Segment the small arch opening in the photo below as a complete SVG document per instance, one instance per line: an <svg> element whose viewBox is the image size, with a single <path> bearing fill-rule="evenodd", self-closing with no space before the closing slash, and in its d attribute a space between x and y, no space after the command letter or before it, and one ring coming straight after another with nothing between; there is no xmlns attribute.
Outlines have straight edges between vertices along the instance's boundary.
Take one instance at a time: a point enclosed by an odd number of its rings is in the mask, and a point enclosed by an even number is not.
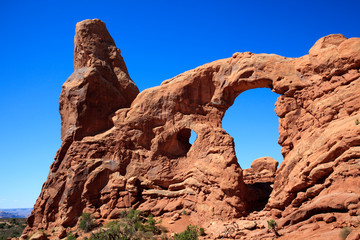
<svg viewBox="0 0 360 240"><path fill-rule="evenodd" d="M192 146L193 144L196 140L197 139L197 135L195 131L191 130L191 135L189 139L189 142Z"/></svg>
<svg viewBox="0 0 360 240"><path fill-rule="evenodd" d="M197 136L195 132L195 131L192 130L188 128L183 128L167 139L167 141L163 144L162 145L162 150L168 157L173 159L186 156L190 149Z"/></svg>

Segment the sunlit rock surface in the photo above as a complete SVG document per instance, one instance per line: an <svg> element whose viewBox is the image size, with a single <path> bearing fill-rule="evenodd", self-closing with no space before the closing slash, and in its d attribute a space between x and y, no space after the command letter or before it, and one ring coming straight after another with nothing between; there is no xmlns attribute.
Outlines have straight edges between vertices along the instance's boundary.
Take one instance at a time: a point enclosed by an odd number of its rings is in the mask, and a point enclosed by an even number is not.
<svg viewBox="0 0 360 240"><path fill-rule="evenodd" d="M283 239L322 239L337 236L341 226L355 224L360 213L360 124L356 124L360 118L360 38L348 39L341 35L329 35L317 41L306 56L299 58L288 58L272 54L235 53L232 57L209 63L165 81L160 86L148 89L140 93L128 74L124 61L101 20L86 20L76 25L74 72L64 84L59 102L62 125L62 146L58 151L24 233L29 234L43 228L51 236L61 236L75 229L79 223L79 217L83 211L91 213L100 222L118 218L121 210L131 207L152 212L156 216L165 219L186 210L189 223L206 227L209 239L213 239L221 234L224 229L214 224L235 221L256 221L256 226L251 222L245 222L245 239L272 239L271 233L267 231L266 220L274 217L278 223ZM265 87L281 95L277 100L275 112L279 117L279 141L284 159L274 175L274 168L265 169L275 181L271 185L272 193L255 213L248 183L244 183L243 172L236 159L233 139L222 127L222 118L237 96L246 90ZM191 129L197 133L197 140L191 145L189 139ZM335 221L326 221L329 215L335 216ZM302 228L303 232L299 235L297 231ZM245 180L251 178L247 172Z"/></svg>

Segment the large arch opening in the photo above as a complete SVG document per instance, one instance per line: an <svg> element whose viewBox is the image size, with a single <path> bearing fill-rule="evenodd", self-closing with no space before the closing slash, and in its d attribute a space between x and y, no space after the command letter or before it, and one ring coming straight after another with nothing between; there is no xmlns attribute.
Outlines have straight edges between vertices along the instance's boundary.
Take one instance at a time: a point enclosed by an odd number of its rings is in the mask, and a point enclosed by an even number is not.
<svg viewBox="0 0 360 240"><path fill-rule="evenodd" d="M274 109L274 105L279 95L266 88L257 88L255 89L247 90L239 95L232 106L227 110L222 121L222 127L234 138L236 155L239 163L243 169L248 168L255 159L268 156L273 158L282 163L283 158L281 154L281 148L278 142L279 133L278 130L278 117L275 113Z"/></svg>
<svg viewBox="0 0 360 240"><path fill-rule="evenodd" d="M249 196L247 200L249 204L248 209L249 212L262 210L267 203L272 190L274 174L264 172L260 173L264 167L259 168L259 160L261 166L261 161L265 162L272 158L281 163L283 159L281 152L281 147L278 143L279 131L278 132L279 119L274 110L274 105L279 95L266 88L256 88L241 93L236 99L234 103L226 112L222 122L223 127L234 139L236 155L240 166L244 169L244 181L246 185ZM255 159L259 159L253 164L253 168L250 167ZM270 172L274 173L274 169ZM274 166L274 161L271 162Z"/></svg>

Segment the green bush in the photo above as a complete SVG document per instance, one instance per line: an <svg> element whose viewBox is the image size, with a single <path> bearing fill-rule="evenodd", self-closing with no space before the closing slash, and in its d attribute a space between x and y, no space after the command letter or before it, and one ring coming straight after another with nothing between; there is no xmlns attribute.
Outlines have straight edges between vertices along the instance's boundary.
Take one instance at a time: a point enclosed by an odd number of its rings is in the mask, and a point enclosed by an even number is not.
<svg viewBox="0 0 360 240"><path fill-rule="evenodd" d="M277 237L280 236L280 235L277 230L277 228L278 226L276 221L272 219L271 220L267 220L268 226L268 227L272 232L273 230L273 232Z"/></svg>
<svg viewBox="0 0 360 240"><path fill-rule="evenodd" d="M15 225L17 224L17 222L15 218L11 218L13 219L10 219L10 224Z"/></svg>
<svg viewBox="0 0 360 240"><path fill-rule="evenodd" d="M5 240L9 238L16 238L20 237L21 234L26 225L26 219L24 218L19 218L15 219L13 218L9 218L7 219L1 219L0 228L0 240Z"/></svg>
<svg viewBox="0 0 360 240"><path fill-rule="evenodd" d="M76 236L71 233L70 232L67 236L66 240L76 240L77 239Z"/></svg>
<svg viewBox="0 0 360 240"><path fill-rule="evenodd" d="M151 214L146 217L146 213L133 209L128 209L130 210L121 212L122 218L118 221L114 221L110 222L104 226L108 229L101 229L97 232L92 234L88 240L134 240L153 239L153 235L159 235L162 231L160 227L154 218Z"/></svg>
<svg viewBox="0 0 360 240"><path fill-rule="evenodd" d="M144 225L145 229L145 231L150 232L151 232L156 235L161 233L162 232L159 226L157 225L161 222L157 222L153 217L152 214L150 214L147 219Z"/></svg>
<svg viewBox="0 0 360 240"><path fill-rule="evenodd" d="M79 228L85 232L88 232L93 229L96 225L93 218L90 213L83 212L81 216L80 221Z"/></svg>
<svg viewBox="0 0 360 240"><path fill-rule="evenodd" d="M143 213L137 210L131 209L130 208L126 215L122 220L120 223L120 225L124 234L129 237L134 237L139 234L138 233L138 232L142 232L146 229L145 228L143 224L142 225Z"/></svg>
<svg viewBox="0 0 360 240"><path fill-rule="evenodd" d="M346 239L349 234L350 234L352 230L351 227L346 227L342 228L339 234L339 237L344 240Z"/></svg>
<svg viewBox="0 0 360 240"><path fill-rule="evenodd" d="M200 228L199 231L199 235L201 236L205 236L205 232L204 228Z"/></svg>
<svg viewBox="0 0 360 240"><path fill-rule="evenodd" d="M200 236L200 230L196 227L198 226L189 225L185 231L181 233L175 233L174 238L174 240L198 240L199 234Z"/></svg>
<svg viewBox="0 0 360 240"><path fill-rule="evenodd" d="M119 226L119 222L117 221L112 221L110 222L105 225L105 228L110 228L108 229L114 228L118 228Z"/></svg>
<svg viewBox="0 0 360 240"><path fill-rule="evenodd" d="M96 233L92 233L89 239L90 240L127 240L130 238L126 238L126 237L120 230L120 228L115 228L113 227L108 230L105 230L107 231L101 229L97 232Z"/></svg>
<svg viewBox="0 0 360 240"><path fill-rule="evenodd" d="M275 220L272 219L267 221L268 225L268 228L272 230L272 229L276 229L277 228L277 224Z"/></svg>
<svg viewBox="0 0 360 240"><path fill-rule="evenodd" d="M14 230L10 236L11 238L15 238L20 236L21 234L21 232L17 230Z"/></svg>

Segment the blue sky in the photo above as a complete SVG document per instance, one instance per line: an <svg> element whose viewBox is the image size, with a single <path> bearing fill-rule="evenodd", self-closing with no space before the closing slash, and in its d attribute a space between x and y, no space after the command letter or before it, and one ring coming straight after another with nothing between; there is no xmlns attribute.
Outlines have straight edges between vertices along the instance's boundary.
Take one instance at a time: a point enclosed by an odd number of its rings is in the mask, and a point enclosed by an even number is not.
<svg viewBox="0 0 360 240"><path fill-rule="evenodd" d="M2 21L0 40L1 51L0 64L1 71L0 118L0 208L32 207L49 172L49 167L60 144L60 117L58 111L58 100L62 84L73 71L73 39L76 22L86 19L99 18L105 22L110 33L121 50L131 76L140 90L158 85L164 80L211 61L232 56L234 52L274 53L289 57L297 57L307 54L308 50L319 38L332 33L341 33L348 37L360 37L360 0L346 1L242 1L238 0L206 1L107 1L0 1L0 14ZM273 110L277 96L268 89L258 89L246 92L239 96L235 103L226 114L223 123L224 127L235 140L237 156L242 167L247 168L256 157L271 156L281 161L280 148L277 144L278 132L278 120Z"/></svg>

